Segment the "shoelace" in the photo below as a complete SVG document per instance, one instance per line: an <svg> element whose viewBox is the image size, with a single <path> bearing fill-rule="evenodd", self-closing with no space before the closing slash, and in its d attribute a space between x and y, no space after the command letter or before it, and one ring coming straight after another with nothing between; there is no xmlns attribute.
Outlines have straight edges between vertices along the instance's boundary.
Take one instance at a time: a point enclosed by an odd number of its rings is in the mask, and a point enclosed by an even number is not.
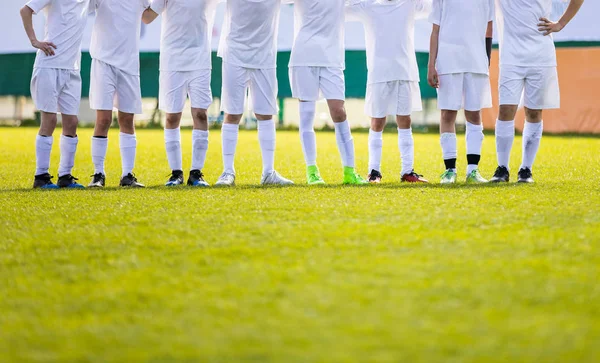
<svg viewBox="0 0 600 363"><path fill-rule="evenodd" d="M506 173L507 169L503 167L499 167L495 172L494 177L499 177Z"/></svg>
<svg viewBox="0 0 600 363"><path fill-rule="evenodd" d="M410 174L409 172L409 175L414 176L418 178L420 178L424 176L417 173L413 170Z"/></svg>
<svg viewBox="0 0 600 363"><path fill-rule="evenodd" d="M92 177L93 178L93 182L95 183L101 180L102 178L102 174L100 173L96 173L98 174L94 174L89 177ZM78 180L77 178L76 180Z"/></svg>

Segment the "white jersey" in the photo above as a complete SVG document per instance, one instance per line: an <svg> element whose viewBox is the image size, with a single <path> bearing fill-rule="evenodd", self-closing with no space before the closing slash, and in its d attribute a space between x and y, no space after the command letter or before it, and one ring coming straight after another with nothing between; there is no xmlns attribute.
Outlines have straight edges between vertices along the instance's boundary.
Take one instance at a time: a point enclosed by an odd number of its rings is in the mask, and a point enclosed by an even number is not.
<svg viewBox="0 0 600 363"><path fill-rule="evenodd" d="M553 0L497 0L498 6L497 18L500 30L500 65L506 65L532 67L548 67L557 65L555 48L552 36L544 36L537 26L541 17L550 18Z"/></svg>
<svg viewBox="0 0 600 363"><path fill-rule="evenodd" d="M281 0L227 0L224 26L220 41L218 54L224 62L246 68L261 69L276 68L277 52L277 40Z"/></svg>
<svg viewBox="0 0 600 363"><path fill-rule="evenodd" d="M436 62L436 69L439 74L466 73L489 74L489 62L486 50L486 33L488 23L494 20L494 0L471 0L467 1L445 0L433 0L432 11L429 18L430 22L440 26L438 49L438 56Z"/></svg>
<svg viewBox="0 0 600 363"><path fill-rule="evenodd" d="M45 9L46 19L44 41L54 43L57 47L54 51L56 55L50 56L46 56L44 52L38 49L37 53L34 68L51 68L60 69L79 70L81 57L81 48L82 38L87 20L89 0L31 0L26 5L36 14Z"/></svg>
<svg viewBox="0 0 600 363"><path fill-rule="evenodd" d="M142 13L150 6L150 0L91 0L90 5L92 10L96 11L96 19L93 29L90 50L91 57L117 68L130 75L139 75L139 55L141 24Z"/></svg>
<svg viewBox="0 0 600 363"><path fill-rule="evenodd" d="M345 68L344 34L345 30L345 0L294 0L295 20L295 35L289 67L305 66L324 67Z"/></svg>
<svg viewBox="0 0 600 363"><path fill-rule="evenodd" d="M364 1L350 3L347 10L350 14L363 22L365 28L367 56L368 84L395 81L419 81L419 73L414 44L414 29L415 17L418 3L414 0L397 0L393 1L363 0Z"/></svg>
<svg viewBox="0 0 600 363"><path fill-rule="evenodd" d="M212 32L216 8L218 0L152 0L151 6L152 10L163 16L161 34L160 71L193 71L203 69L211 69L211 50Z"/></svg>

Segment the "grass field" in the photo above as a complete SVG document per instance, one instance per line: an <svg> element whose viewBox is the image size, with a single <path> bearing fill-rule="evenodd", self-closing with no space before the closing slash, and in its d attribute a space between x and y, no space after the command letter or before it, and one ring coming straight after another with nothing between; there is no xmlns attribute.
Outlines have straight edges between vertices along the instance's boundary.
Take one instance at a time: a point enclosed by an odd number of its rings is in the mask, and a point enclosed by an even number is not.
<svg viewBox="0 0 600 363"><path fill-rule="evenodd" d="M340 164L333 133L319 133L319 163L329 186L313 188L302 185L305 173L297 132L278 133L277 169L301 185L286 188L259 188L260 154L255 132L241 132L236 163L239 186L234 189L167 189L161 186L168 172L161 131L138 131L137 176L150 187L144 190L117 190L120 167L117 131L111 130L107 190L32 191L35 129L0 129L0 361L195 362L600 362L600 138L545 137L534 171L535 185L465 186L442 187L436 182L443 166L437 135L416 135L417 170L436 183L424 187L398 184L399 159L395 134L389 132L384 140L384 185L351 188L340 186ZM74 174L87 184L91 172L89 130L82 130ZM221 170L219 132L212 132L206 175L213 184ZM485 138L482 172L489 178L495 166L494 137ZM356 133L359 171L366 173L368 135ZM184 165L190 165L191 132L183 133ZM520 162L520 141L516 139L512 162L513 172ZM56 141L51 172L56 175L58 149ZM460 178L464 177L464 157L460 157Z"/></svg>

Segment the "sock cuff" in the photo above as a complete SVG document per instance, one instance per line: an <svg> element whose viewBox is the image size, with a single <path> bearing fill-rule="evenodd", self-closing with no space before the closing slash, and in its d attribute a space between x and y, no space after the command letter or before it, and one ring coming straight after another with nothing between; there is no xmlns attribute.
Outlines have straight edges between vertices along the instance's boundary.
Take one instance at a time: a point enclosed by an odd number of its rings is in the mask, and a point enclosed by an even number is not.
<svg viewBox="0 0 600 363"><path fill-rule="evenodd" d="M76 145L78 144L78 138L77 136L73 137L70 137L63 135L62 134L60 140L61 144Z"/></svg>
<svg viewBox="0 0 600 363"><path fill-rule="evenodd" d="M265 129L270 129L275 127L275 123L273 119L269 119L271 120L267 120L257 121L257 128L258 130Z"/></svg>
<svg viewBox="0 0 600 363"><path fill-rule="evenodd" d="M36 138L36 142L39 146L39 144L46 145L51 147L51 146L53 142L53 136L45 136L37 135Z"/></svg>
<svg viewBox="0 0 600 363"><path fill-rule="evenodd" d="M229 124L223 123L222 126L222 131L227 132L233 132L237 133L239 130L239 124Z"/></svg>
<svg viewBox="0 0 600 363"><path fill-rule="evenodd" d="M123 147L136 147L136 135L134 134L128 134L120 132L119 136L120 140L120 146Z"/></svg>
<svg viewBox="0 0 600 363"><path fill-rule="evenodd" d="M339 131L346 132L350 132L350 129L348 121L347 120L342 122L336 123L334 123L334 127L336 131L341 132Z"/></svg>
<svg viewBox="0 0 600 363"><path fill-rule="evenodd" d="M512 121L503 121L497 120L496 125L496 129L495 131L497 136L510 137L514 136L515 130L514 120Z"/></svg>
<svg viewBox="0 0 600 363"><path fill-rule="evenodd" d="M442 133L440 136L441 140L450 139L456 139L456 134L454 133Z"/></svg>
<svg viewBox="0 0 600 363"><path fill-rule="evenodd" d="M311 113L316 111L316 102L312 101L308 101L310 102L300 102L299 105L299 112L302 113Z"/></svg>
<svg viewBox="0 0 600 363"><path fill-rule="evenodd" d="M192 130L192 136L194 139L199 138L208 138L209 134L209 131L207 130L194 130L196 129Z"/></svg>
<svg viewBox="0 0 600 363"><path fill-rule="evenodd" d="M398 135L401 136L405 136L407 137L412 135L412 128L404 129L402 129L398 128Z"/></svg>
<svg viewBox="0 0 600 363"><path fill-rule="evenodd" d="M524 126L523 133L533 133L543 129L543 121L541 121L538 123L531 123L527 121L525 121Z"/></svg>
<svg viewBox="0 0 600 363"><path fill-rule="evenodd" d="M168 142L180 141L181 138L180 133L180 127L173 129L164 129L164 133L165 141Z"/></svg>
<svg viewBox="0 0 600 363"><path fill-rule="evenodd" d="M472 124L468 122L466 122L466 131L483 131L483 124L477 125Z"/></svg>
<svg viewBox="0 0 600 363"><path fill-rule="evenodd" d="M381 139L383 136L383 131L378 132L371 129L369 129L369 138L374 139Z"/></svg>

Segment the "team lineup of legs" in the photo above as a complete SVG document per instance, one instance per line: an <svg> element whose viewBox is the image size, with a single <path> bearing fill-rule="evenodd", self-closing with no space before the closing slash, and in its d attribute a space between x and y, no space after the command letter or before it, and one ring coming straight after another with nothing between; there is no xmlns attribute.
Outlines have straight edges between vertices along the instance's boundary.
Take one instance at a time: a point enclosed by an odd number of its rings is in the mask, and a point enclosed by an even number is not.
<svg viewBox="0 0 600 363"><path fill-rule="evenodd" d="M218 0L133 0L73 1L67 0L31 0L21 11L25 31L38 52L31 82L32 99L43 116L36 142L36 170L33 188L83 188L71 174L77 145L77 117L81 96L80 60L82 35L89 13L96 13L90 50L92 58L90 90L90 107L97 112L91 149L94 172L89 187L102 188L106 183L105 162L114 109L117 113L122 171L119 185L123 187L144 187L134 175L137 144L134 116L142 112L139 66L140 33L141 22L149 24L162 14L159 107L166 115L164 134L167 158L171 173L167 187L185 184L182 161L180 123L186 100L190 100L193 123L192 140L192 160L186 185L207 187L203 172L209 143L207 110L211 103L211 31ZM306 166L306 178L309 185L325 184L317 165L317 146L314 128L316 102L325 98L335 129L335 137L341 160L343 184L356 185L382 182L383 133L388 115L395 115L401 164L401 182L424 183L429 182L416 172L411 114L422 109L413 33L416 15L424 5L418 2L294 0L295 36L289 66L292 96L300 101L299 133ZM484 136L480 110L492 107L489 68L495 11L502 14L503 24L500 46L500 108L495 130L498 166L490 182L508 182L510 178L509 160L515 133L515 118L519 104L524 106L526 119L523 129L522 162L518 172L518 182L533 183L532 170L543 131L542 111L560 107L556 54L551 33L560 31L577 13L583 1L573 0L558 23L548 20L553 0L480 0L481 6L460 2L434 0L429 19L433 25L427 83L437 89L440 112L440 142L445 170L440 180L443 185L457 182L457 142L455 126L458 113L463 109L466 120L466 182L486 183L478 168ZM225 116L221 129L223 169L216 186L234 186L236 178L235 159L240 124L247 100L256 118L262 161L261 185L289 185L294 183L275 171L276 128L273 118L277 113L277 39L281 0L226 0L225 27L217 54L223 59L221 109ZM368 174L366 180L356 171L354 142L345 110L344 50L344 25L347 16L364 22L368 72L365 112L370 118ZM50 158L58 112L62 114L61 155L56 185L49 174ZM44 42L37 41L31 17L46 8L47 25ZM539 23L531 24L530 12L537 15Z"/></svg>

